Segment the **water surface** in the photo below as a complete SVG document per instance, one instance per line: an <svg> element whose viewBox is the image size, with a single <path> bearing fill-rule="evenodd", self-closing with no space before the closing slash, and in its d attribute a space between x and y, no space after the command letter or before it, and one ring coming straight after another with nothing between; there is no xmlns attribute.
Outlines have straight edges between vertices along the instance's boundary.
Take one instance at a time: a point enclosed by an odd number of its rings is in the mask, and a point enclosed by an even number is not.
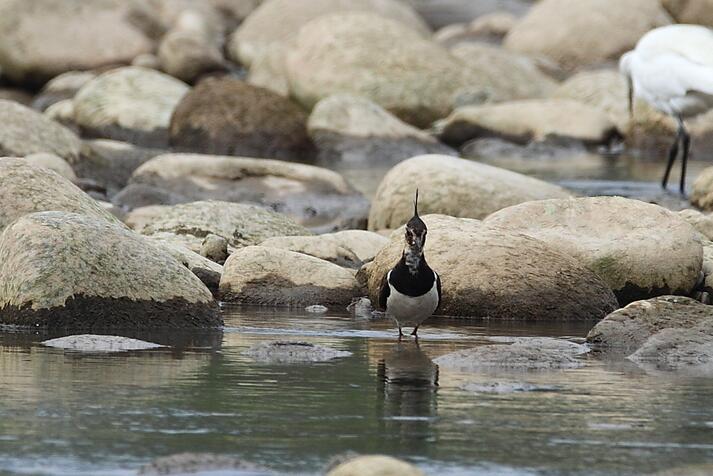
<svg viewBox="0 0 713 476"><path fill-rule="evenodd" d="M552 336L575 339L583 337L593 323L540 323L440 320L423 327L419 347L410 341L398 344L389 322L359 319L337 311L315 316L301 311L226 308L226 329L222 332L137 336L173 345L171 349L108 355L82 355L41 347L37 342L53 336L7 332L0 335L0 473L34 475L127 475L155 457L191 450L230 454L258 463L279 473L318 474L333 456L348 451L388 454L407 459L433 475L502 474L640 474L681 465L713 461L713 379L677 376L663 373L648 374L626 361L603 362L589 356L583 369L535 373L490 372L468 375L438 369L431 360L444 353L487 343L489 338L507 336ZM242 352L256 343L273 339L307 341L353 352L352 356L320 364L271 365L252 362ZM531 391L501 392L513 384Z"/></svg>

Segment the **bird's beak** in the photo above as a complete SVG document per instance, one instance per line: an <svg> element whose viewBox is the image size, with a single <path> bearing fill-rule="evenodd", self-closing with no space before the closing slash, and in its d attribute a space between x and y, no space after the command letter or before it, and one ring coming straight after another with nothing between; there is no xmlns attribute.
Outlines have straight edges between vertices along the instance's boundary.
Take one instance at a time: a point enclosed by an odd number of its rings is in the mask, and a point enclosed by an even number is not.
<svg viewBox="0 0 713 476"><path fill-rule="evenodd" d="M628 97L628 104L629 118L632 119L634 111L633 112L634 106L633 99L633 86L631 77L627 77Z"/></svg>

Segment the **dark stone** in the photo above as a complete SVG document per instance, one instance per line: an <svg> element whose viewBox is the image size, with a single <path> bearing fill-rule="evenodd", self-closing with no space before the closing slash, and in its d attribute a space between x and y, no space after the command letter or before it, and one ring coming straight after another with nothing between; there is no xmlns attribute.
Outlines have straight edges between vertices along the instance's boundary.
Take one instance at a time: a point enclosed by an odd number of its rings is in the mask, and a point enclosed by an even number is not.
<svg viewBox="0 0 713 476"><path fill-rule="evenodd" d="M137 301L127 298L108 298L93 296L75 296L68 299L63 307L40 309L33 309L28 305L22 307L8 306L0 310L0 323L12 325L53 329L67 329L89 331L124 329L196 328L214 328L224 325L216 303L190 303L182 299L173 299L161 302L151 300ZM174 316L181 316L176 320Z"/></svg>
<svg viewBox="0 0 713 476"><path fill-rule="evenodd" d="M306 161L313 160L315 149L306 129L307 115L299 106L287 99L269 90L248 84L228 76L205 78L183 98L174 111L169 130L171 145L178 150L211 154L271 158L286 160Z"/></svg>

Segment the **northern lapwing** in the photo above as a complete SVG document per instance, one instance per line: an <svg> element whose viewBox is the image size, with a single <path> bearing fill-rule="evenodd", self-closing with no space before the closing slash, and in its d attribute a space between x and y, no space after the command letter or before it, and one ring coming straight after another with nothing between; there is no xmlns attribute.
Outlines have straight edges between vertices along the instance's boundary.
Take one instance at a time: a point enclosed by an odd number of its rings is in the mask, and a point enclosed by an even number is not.
<svg viewBox="0 0 713 476"><path fill-rule="evenodd" d="M386 315L394 319L399 329L399 341L404 335L401 327L414 327L412 335L418 338L417 331L422 322L432 315L440 305L441 297L441 281L437 273L430 268L426 261L424 254L427 232L427 227L418 214L418 189L414 205L414 216L406 223L405 236L405 246L400 260L388 273L381 288L379 304L386 311Z"/></svg>

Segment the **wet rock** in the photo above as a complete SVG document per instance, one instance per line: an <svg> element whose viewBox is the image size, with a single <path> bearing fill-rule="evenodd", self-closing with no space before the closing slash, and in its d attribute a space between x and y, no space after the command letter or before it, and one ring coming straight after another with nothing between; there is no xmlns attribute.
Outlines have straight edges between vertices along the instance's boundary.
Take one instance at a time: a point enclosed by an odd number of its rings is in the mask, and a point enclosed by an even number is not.
<svg viewBox="0 0 713 476"><path fill-rule="evenodd" d="M572 195L560 187L510 171L471 161L442 155L426 155L407 160L392 168L382 180L375 195L369 215L369 230L392 229L405 223L413 214L413 198L416 188L420 189L419 210L423 213L437 213L466 218L483 218L493 212L518 203L547 198L565 198Z"/></svg>
<svg viewBox="0 0 713 476"><path fill-rule="evenodd" d="M524 382L491 382L484 384L472 383L466 384L461 387L464 391L480 394L480 393L499 394L508 394L526 392L548 392L557 391L560 389L556 386L544 385L540 385Z"/></svg>
<svg viewBox="0 0 713 476"><path fill-rule="evenodd" d="M271 91L251 85L239 80L227 76L216 78L208 78L200 82L177 106L170 125L171 144L177 149L195 152L306 161L314 157L314 149L306 128L307 116L298 106L287 99Z"/></svg>
<svg viewBox="0 0 713 476"><path fill-rule="evenodd" d="M73 167L81 177L92 179L105 188L110 196L114 196L127 185L132 174L137 168L152 158L161 155L164 151L159 149L139 147L126 142L105 139L85 140L80 157L72 163Z"/></svg>
<svg viewBox="0 0 713 476"><path fill-rule="evenodd" d="M620 135L616 126L603 111L576 101L555 99L534 99L476 106L469 106L458 108L447 118L438 125L440 139L449 144L458 145L477 137L488 136L495 136L519 143L524 143L557 138L577 140L587 144L607 144Z"/></svg>
<svg viewBox="0 0 713 476"><path fill-rule="evenodd" d="M493 368L519 370L541 370L577 368L583 366L583 361L577 357L589 351L584 346L570 342L552 338L517 339L513 344L484 345L473 348L455 352L438 357L433 361L442 369L453 370L461 372L477 372L484 369Z"/></svg>
<svg viewBox="0 0 713 476"><path fill-rule="evenodd" d="M280 47L291 41L302 27L317 17L339 12L356 11L366 11L401 22L424 35L428 34L428 29L420 18L412 9L400 2L392 0L302 0L297 4L291 0L267 0L242 23L233 36L229 46L229 52L232 59L249 67L271 47Z"/></svg>
<svg viewBox="0 0 713 476"><path fill-rule="evenodd" d="M403 122L381 107L365 98L347 94L337 94L318 101L309 117L308 130L319 151L318 156L320 162L327 164L341 163L354 164L394 164L402 160L418 155L433 153L456 155L455 151L441 143L431 135Z"/></svg>
<svg viewBox="0 0 713 476"><path fill-rule="evenodd" d="M592 71L584 71L577 73L566 80L551 94L552 98L577 101L604 111L621 131L627 131L630 119L628 108L628 96L626 80L616 69L601 69Z"/></svg>
<svg viewBox="0 0 713 476"><path fill-rule="evenodd" d="M140 185L158 188L170 193L170 197L183 202L196 200L211 199L259 204L290 216L303 225L319 232L365 227L369 204L367 200L358 192L338 173L322 168L301 164L273 160L190 154L169 154L155 158L134 171L130 187ZM115 198L116 202L130 208L140 203L146 205L150 196L144 196L146 200L140 201L128 191ZM149 190L141 189L135 191L145 194Z"/></svg>
<svg viewBox="0 0 713 476"><path fill-rule="evenodd" d="M165 147L168 142L168 128L174 108L188 91L189 87L185 83L154 70L133 66L111 70L100 75L83 86L74 98L75 121L86 135L97 137L121 140L148 147Z"/></svg>
<svg viewBox="0 0 713 476"><path fill-rule="evenodd" d="M325 313L329 310L326 306L321 305L313 305L305 307L305 311L310 313L321 314Z"/></svg>
<svg viewBox="0 0 713 476"><path fill-rule="evenodd" d="M222 265L226 260L228 256L228 241L223 237L212 234L208 234L201 245L200 255Z"/></svg>
<svg viewBox="0 0 713 476"><path fill-rule="evenodd" d="M335 467L328 472L326 476L424 476L425 474L415 466L411 464L389 456L377 455L362 455L347 460L347 461Z"/></svg>
<svg viewBox="0 0 713 476"><path fill-rule="evenodd" d="M621 309L615 311L607 316L592 329L587 336L587 342L595 346L602 351L632 352L638 349L652 336L664 329L672 328L685 329L691 329L707 322L713 322L713 308L687 297L677 296L662 296L656 298L634 302Z"/></svg>
<svg viewBox="0 0 713 476"><path fill-rule="evenodd" d="M474 69L449 53L446 49L399 22L367 13L345 13L322 16L302 28L287 54L287 72L292 94L307 108L311 108L320 100L337 93L347 93L362 96L378 104L404 121L419 127L428 127L434 120L446 117L459 101L484 101L505 96L499 84L491 82L483 71Z"/></svg>
<svg viewBox="0 0 713 476"><path fill-rule="evenodd" d="M685 209L678 212L678 215L690 224L708 240L713 240L713 217L709 214L705 214L693 209Z"/></svg>
<svg viewBox="0 0 713 476"><path fill-rule="evenodd" d="M297 224L288 217L256 206L218 201L200 201L172 206L152 207L151 215L145 215L141 222L132 221L132 212L127 217L127 222L132 223L137 232L149 236L165 233L181 236L193 251L199 252L205 237L211 234L225 238L232 247L240 247L258 244L271 237L276 236L309 235L309 231Z"/></svg>
<svg viewBox="0 0 713 476"><path fill-rule="evenodd" d="M534 59L522 54L515 53L499 46L482 43L463 43L451 48L451 53L465 63L488 75L491 82L499 84L501 94L510 99L542 98L548 96L557 86L557 82L540 69Z"/></svg>
<svg viewBox="0 0 713 476"><path fill-rule="evenodd" d="M513 27L505 38L504 45L508 48L522 53L547 56L569 69L610 61L616 61L621 54L633 48L640 37L649 30L670 23L670 18L659 3L646 0L635 0L624 2L613 0L587 0L572 2L565 0L545 0L535 4L520 22Z"/></svg>
<svg viewBox="0 0 713 476"><path fill-rule="evenodd" d="M138 473L141 476L182 475L191 474L202 474L208 472L240 471L241 472L261 472L265 470L254 464L232 456L207 453L181 453L168 456L160 457L149 463L141 467Z"/></svg>
<svg viewBox="0 0 713 476"><path fill-rule="evenodd" d="M673 17L677 23L694 24L704 25L713 27L713 2L710 0L662 0L662 5Z"/></svg>
<svg viewBox="0 0 713 476"><path fill-rule="evenodd" d="M371 319L375 317L375 312L372 304L369 299L364 297L356 298L347 306L347 311L351 313L354 317L362 319ZM363 283L359 280L359 284L366 287L366 282Z"/></svg>
<svg viewBox="0 0 713 476"><path fill-rule="evenodd" d="M660 331L647 339L628 359L645 366L650 365L663 370L690 370L703 367L709 371L713 371L713 336L707 334L698 329L686 329L668 328Z"/></svg>
<svg viewBox="0 0 713 476"><path fill-rule="evenodd" d="M111 223L120 223L117 219L94 200L65 178L53 171L43 167L37 167L30 165L25 159L5 158L0 158L0 231L18 218L34 212L53 210L79 213L93 218L106 220Z"/></svg>
<svg viewBox="0 0 713 476"><path fill-rule="evenodd" d="M342 351L327 347L306 342L290 341L274 341L257 344L243 353L255 361L265 363L282 364L323 362L352 355L352 353L347 351Z"/></svg>
<svg viewBox="0 0 713 476"><path fill-rule="evenodd" d="M220 294L223 301L262 305L281 306L305 306L317 303L325 305L348 305L354 297L361 295L362 291L354 277L353 272L329 262L307 255L287 250L257 246L250 246L234 251L226 262L220 285Z"/></svg>
<svg viewBox="0 0 713 476"><path fill-rule="evenodd" d="M487 317L498 319L541 319L568 320L601 318L617 308L616 299L607 285L597 276L568 255L560 252L540 241L518 234L483 227L478 221L438 215L428 215L423 218L429 228L425 252L429 264L441 276L443 295L439 314L452 316ZM403 232L399 230L392 234L389 245L380 251L372 262L366 265L364 271L368 277L368 291L373 303L377 303L381 285L387 273L400 257L403 249Z"/></svg>
<svg viewBox="0 0 713 476"><path fill-rule="evenodd" d="M45 84L40 92L35 98L32 104L34 109L44 111L55 104L65 100L72 100L78 91L87 83L96 77L96 73L91 71L68 71L57 76Z"/></svg>
<svg viewBox="0 0 713 476"><path fill-rule="evenodd" d="M99 219L73 213L50 211L26 215L8 226L0 237L0 321L6 324L70 329L192 327L215 327L223 324L211 294L201 281L169 254L162 252L147 240L122 226Z"/></svg>
<svg viewBox="0 0 713 476"><path fill-rule="evenodd" d="M584 198L545 200L526 203L504 209L486 218L483 225L497 229L527 235L547 243L550 247L570 255L599 275L612 289L622 305L641 299L667 294L688 295L696 285L702 265L703 250L695 229L675 213L656 205L619 197L588 197Z"/></svg>
<svg viewBox="0 0 713 476"><path fill-rule="evenodd" d="M313 256L336 264L343 267L358 268L366 261L370 261L388 242L387 238L376 233L360 230L346 230L340 232L311 236L295 236L271 238L261 243L262 246L285 249Z"/></svg>
<svg viewBox="0 0 713 476"><path fill-rule="evenodd" d="M154 43L128 20L129 2L111 0L92 2L81 0L38 0L30 2L23 0L8 0L0 3L0 29L3 33L0 43L0 65L5 75L17 82L40 84L59 74L73 70L87 70L107 65L127 63L138 54L149 52Z"/></svg>
<svg viewBox="0 0 713 476"><path fill-rule="evenodd" d="M200 9L194 8L181 11L172 29L162 37L158 49L158 58L161 69L168 74L183 81L192 82L205 73L226 70L226 65L223 58L221 18L216 10L204 8Z"/></svg>
<svg viewBox="0 0 713 476"><path fill-rule="evenodd" d="M98 352L121 352L154 349L164 347L163 345L125 337L106 335L83 334L81 335L72 335L43 341L41 344L48 347L58 348L64 350L95 353Z"/></svg>
<svg viewBox="0 0 713 476"><path fill-rule="evenodd" d="M28 155L24 158L27 163L35 167L43 167L52 170L61 176L72 182L77 182L77 177L71 165L65 160L55 154L47 153L36 153Z"/></svg>
<svg viewBox="0 0 713 476"><path fill-rule="evenodd" d="M73 132L39 113L14 101L0 100L0 117L2 117L3 125L0 129L0 155L21 157L40 152L52 153L71 162L80 155L81 141Z"/></svg>

